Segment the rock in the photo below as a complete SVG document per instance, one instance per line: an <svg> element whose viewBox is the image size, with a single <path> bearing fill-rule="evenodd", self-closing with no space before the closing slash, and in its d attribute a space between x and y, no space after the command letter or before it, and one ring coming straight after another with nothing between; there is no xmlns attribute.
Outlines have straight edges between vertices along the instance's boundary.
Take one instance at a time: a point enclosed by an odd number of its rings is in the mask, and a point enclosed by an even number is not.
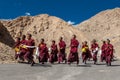
<svg viewBox="0 0 120 80"><path fill-rule="evenodd" d="M103 40L110 39L112 44L114 45L116 51L115 55L119 57L120 57L120 52L119 54L120 50L120 46L116 43L119 43L120 41L120 36L119 38L120 31L120 27L119 29L120 23L120 8L114 8L116 9L112 9L106 10L101 12L89 19L83 22L78 25L77 26L78 29L84 33L84 34L88 39L90 41L95 38L96 39L97 39L100 44L102 39ZM112 39L114 36L114 40Z"/></svg>
<svg viewBox="0 0 120 80"><path fill-rule="evenodd" d="M31 33L36 42L36 45L37 47L40 42L40 39L43 38L45 39L45 43L46 42L48 47L50 47L51 43L52 40L54 39L58 45L59 38L62 37L60 36L64 37L64 39L67 44L67 48L69 49L70 41L72 37L73 34L76 34L77 38L78 39L80 43L85 40L86 40L86 39L82 33L82 32L75 28L71 25L68 24L68 23L61 19L54 16L50 16L47 14L40 14L42 15L32 16L25 16L19 17L10 21L1 21L1 22L4 26L5 30L2 29L2 31L8 30L7 31L11 37L11 39L15 39L16 37L20 37L24 34ZM5 62L6 56L6 55L10 56L11 55L7 55L10 54L13 55L14 54L14 50L13 49L10 53L10 51L4 48L4 46L5 45L1 45L0 47L1 47L5 49L4 52L9 54L5 55L1 58L3 62L4 60ZM10 43L11 41L9 37L6 42L5 40L6 44ZM1 42L1 44L4 44L5 44L5 43ZM13 58L9 59L12 61L14 60L12 60ZM6 35L6 33L2 34L5 35ZM12 43L12 45L11 48L13 45Z"/></svg>

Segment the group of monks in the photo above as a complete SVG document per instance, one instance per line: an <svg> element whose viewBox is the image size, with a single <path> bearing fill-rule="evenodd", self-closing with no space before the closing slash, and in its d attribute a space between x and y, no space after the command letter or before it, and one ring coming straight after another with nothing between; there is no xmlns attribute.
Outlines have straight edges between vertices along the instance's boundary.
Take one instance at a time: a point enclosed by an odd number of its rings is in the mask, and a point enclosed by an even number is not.
<svg viewBox="0 0 120 80"><path fill-rule="evenodd" d="M52 40L51 48L50 48L51 50L49 51L48 47L47 47L45 42L43 38L41 40L38 46L39 56L38 54L37 58L39 62L40 63L44 64L44 63L49 61L51 64L55 64L53 63L56 62L59 64L64 62L69 64L69 65L74 62L77 62L77 66L79 63L79 55L78 50L79 42L76 38L76 35L73 35L73 36L70 43L70 52L68 56L68 57L67 59L67 55L65 51L66 51L66 44L64 40L63 41L63 37L60 37L58 45L56 44L55 40ZM32 36L31 34L27 34L27 38L26 40L26 35L24 35L23 34L22 39L18 37L16 39L15 46L14 44L15 52L15 59L20 59L18 60L25 61L25 60L30 64L31 64L32 67L35 63L33 55L34 55L35 44L35 40L31 38L33 37ZM85 41L82 43L82 47L81 49L82 53L82 57L83 63L87 64L86 63L86 61L92 59L93 59L95 65L98 59L97 58L98 51L100 48L96 41L97 40L93 40L91 44L91 48L90 49L87 43L87 41ZM111 62L113 58L113 46L114 45L110 44L110 40L108 38L107 41L103 41L103 44L101 48L102 52L101 57L101 62L106 61L106 63L109 67L111 64ZM30 47L25 47L28 46Z"/></svg>
<svg viewBox="0 0 120 80"><path fill-rule="evenodd" d="M101 49L99 46L95 39L92 41L91 48L89 48L88 44L87 46L87 41L83 42L82 45L82 55L83 63L87 64L86 63L86 61L92 58L93 58L94 63L95 65L98 60L98 56L97 58L98 52L100 50L101 50L101 54L100 59L101 62L105 61L107 66L111 66L111 63L113 59L114 55L113 56L114 49L112 44L111 44L109 39L105 40L107 41L102 41L103 43L101 47Z"/></svg>

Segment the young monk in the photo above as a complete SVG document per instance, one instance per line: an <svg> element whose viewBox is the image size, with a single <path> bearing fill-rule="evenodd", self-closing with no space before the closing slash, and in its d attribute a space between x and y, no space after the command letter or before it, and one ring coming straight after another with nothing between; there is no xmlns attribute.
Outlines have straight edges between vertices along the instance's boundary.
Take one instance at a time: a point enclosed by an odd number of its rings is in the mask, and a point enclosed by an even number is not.
<svg viewBox="0 0 120 80"><path fill-rule="evenodd" d="M24 56L25 58L28 62L29 64L30 62L32 67L35 63L33 59L33 53L35 48L29 48L28 46L26 54ZM27 38L26 45L29 46L35 46L35 42L33 38L32 40L32 35L31 34L27 34Z"/></svg>
<svg viewBox="0 0 120 80"><path fill-rule="evenodd" d="M66 43L64 42L62 37L60 37L59 46L58 61L58 63L60 63L64 61L66 62L64 63L68 62L66 60L65 48L66 50Z"/></svg>
<svg viewBox="0 0 120 80"><path fill-rule="evenodd" d="M82 46L82 55L83 63L87 64L86 63L87 59L89 58L89 54L90 52L89 48L87 44L87 41L85 41Z"/></svg>
<svg viewBox="0 0 120 80"><path fill-rule="evenodd" d="M106 61L106 41L103 41L102 47L101 48L102 52L101 57L101 61L102 63L105 59Z"/></svg>
<svg viewBox="0 0 120 80"><path fill-rule="evenodd" d="M113 51L114 49L112 44L111 44L109 39L107 39L106 50L106 62L107 66L111 66L111 62L113 57Z"/></svg>
<svg viewBox="0 0 120 80"><path fill-rule="evenodd" d="M18 37L17 36L14 47L15 49L15 59L18 59L20 50L20 38Z"/></svg>
<svg viewBox="0 0 120 80"><path fill-rule="evenodd" d="M58 56L57 58L58 51L57 44L56 46L55 40L52 40L51 51L50 58L50 62L53 63L57 61L58 61Z"/></svg>
<svg viewBox="0 0 120 80"><path fill-rule="evenodd" d="M46 62L47 62L49 56L48 53L48 49L46 45L46 43L44 43L44 39L41 39L41 43L38 45L39 49L40 54L39 52L39 56L38 60L39 58L39 63L45 64L43 63Z"/></svg>
<svg viewBox="0 0 120 80"><path fill-rule="evenodd" d="M92 41L91 47L91 51L93 54L93 59L95 65L97 61L97 56L99 47L95 39Z"/></svg>
<svg viewBox="0 0 120 80"><path fill-rule="evenodd" d="M23 34L22 39L20 42L20 52L19 56L20 60L24 61L24 55L26 54L27 50L27 49L28 48L24 47L27 43L25 34L24 36Z"/></svg>
<svg viewBox="0 0 120 80"><path fill-rule="evenodd" d="M77 61L77 66L79 63L78 50L79 43L77 39L76 40L76 35L73 35L73 39L72 37L70 45L71 50L70 48L70 53L68 59L68 64L72 64L70 63Z"/></svg>

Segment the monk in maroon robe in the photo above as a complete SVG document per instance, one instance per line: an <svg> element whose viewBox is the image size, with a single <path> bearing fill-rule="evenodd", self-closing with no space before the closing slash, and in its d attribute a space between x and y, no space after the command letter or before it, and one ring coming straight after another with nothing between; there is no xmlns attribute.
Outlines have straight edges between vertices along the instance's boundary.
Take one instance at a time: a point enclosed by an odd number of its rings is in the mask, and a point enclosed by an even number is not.
<svg viewBox="0 0 120 80"><path fill-rule="evenodd" d="M86 63L87 59L88 60L90 52L89 48L87 44L87 41L85 41L82 46L82 55L83 63L87 64Z"/></svg>
<svg viewBox="0 0 120 80"><path fill-rule="evenodd" d="M104 62L102 61L106 60L106 43L107 42L103 41L103 44L101 48L102 52L101 57L101 62Z"/></svg>
<svg viewBox="0 0 120 80"><path fill-rule="evenodd" d="M26 54L24 56L25 58L28 62L29 64L30 62L32 67L35 63L33 59L33 56L34 48L28 48ZM27 36L28 41L27 39L26 44L28 46L35 46L35 42L33 38L32 40L32 36L33 35L29 34Z"/></svg>
<svg viewBox="0 0 120 80"><path fill-rule="evenodd" d="M17 37L15 43L14 48L20 49L20 39L21 38ZM19 53L18 55L16 49L15 52L15 59L18 59L19 55Z"/></svg>
<svg viewBox="0 0 120 80"><path fill-rule="evenodd" d="M109 39L107 39L106 50L106 64L109 66L111 66L111 62L113 58L113 51L114 49L112 44L111 44Z"/></svg>
<svg viewBox="0 0 120 80"><path fill-rule="evenodd" d="M66 47L66 43L64 42L62 37L60 37L59 48L58 59L58 63L60 63L64 61L64 59L66 64L66 56L65 51Z"/></svg>
<svg viewBox="0 0 120 80"><path fill-rule="evenodd" d="M49 51L47 45L45 43L46 47L46 55L45 59L46 57L45 62L47 62L49 58Z"/></svg>
<svg viewBox="0 0 120 80"><path fill-rule="evenodd" d="M96 41L97 40L93 40L91 45L91 49L93 54L93 59L95 65L97 61L97 56L99 47Z"/></svg>
<svg viewBox="0 0 120 80"><path fill-rule="evenodd" d="M51 48L50 61L52 63L56 62L57 60L58 62L58 56L57 58L58 51L57 44L56 46L54 39L52 42Z"/></svg>
<svg viewBox="0 0 120 80"><path fill-rule="evenodd" d="M92 59L92 55L90 49L88 55L88 60L90 61Z"/></svg>
<svg viewBox="0 0 120 80"><path fill-rule="evenodd" d="M38 60L39 58L39 64L41 61L43 65L45 61L46 63L49 57L48 50L48 49L45 43L44 44L44 39L41 39L41 43L38 45L39 49L40 54L39 52L39 56Z"/></svg>
<svg viewBox="0 0 120 80"><path fill-rule="evenodd" d="M79 63L78 48L79 44L78 40L76 40L76 35L73 35L73 38L71 40L70 47L71 47L69 56L68 57L68 64L72 64L70 63L77 61L77 66Z"/></svg>
<svg viewBox="0 0 120 80"><path fill-rule="evenodd" d="M25 48L21 47L20 50L19 58L23 61L24 61L24 55L26 54L27 50L27 48ZM20 43L20 45L26 45L27 43L25 34L24 36L23 34L22 39Z"/></svg>

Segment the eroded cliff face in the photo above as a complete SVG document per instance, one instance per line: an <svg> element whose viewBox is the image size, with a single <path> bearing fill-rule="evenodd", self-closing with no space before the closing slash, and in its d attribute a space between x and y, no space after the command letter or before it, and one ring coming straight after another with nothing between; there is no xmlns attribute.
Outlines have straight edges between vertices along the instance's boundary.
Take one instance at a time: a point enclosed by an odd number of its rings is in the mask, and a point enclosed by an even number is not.
<svg viewBox="0 0 120 80"><path fill-rule="evenodd" d="M14 54L13 51L12 47L14 43L14 40L5 26L3 26L3 25L0 21L0 62L5 62L5 63L9 62L14 61L13 54Z"/></svg>

